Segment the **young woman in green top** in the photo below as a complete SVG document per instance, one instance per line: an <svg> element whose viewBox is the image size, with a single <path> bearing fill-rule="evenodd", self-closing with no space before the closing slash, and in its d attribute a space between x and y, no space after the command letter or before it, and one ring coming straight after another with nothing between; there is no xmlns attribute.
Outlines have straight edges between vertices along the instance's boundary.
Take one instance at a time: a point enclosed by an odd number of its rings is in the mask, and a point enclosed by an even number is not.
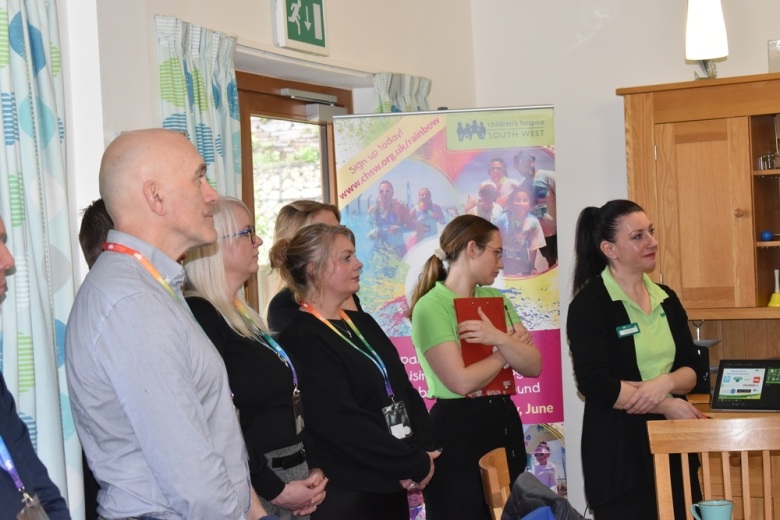
<svg viewBox="0 0 780 520"><path fill-rule="evenodd" d="M484 387L508 364L522 376L537 377L541 369L541 355L508 299L503 298L508 320L504 329L496 328L482 312L482 319L457 322L453 300L462 297L504 297L497 289L489 288L502 268L502 240L497 227L483 218L473 215L461 215L447 225L440 238L440 246L426 263L412 298L411 311L413 341L429 387L429 396L437 400L431 411L437 445L444 449L437 462L437 474L424 491L427 518L431 520L466 518L471 520L490 519L490 512L484 499L478 463L479 457L500 445L507 449L511 478L515 479L526 468L526 457L521 419L509 395L468 396ZM470 343L495 345L494 353L466 367L460 351Z"/></svg>

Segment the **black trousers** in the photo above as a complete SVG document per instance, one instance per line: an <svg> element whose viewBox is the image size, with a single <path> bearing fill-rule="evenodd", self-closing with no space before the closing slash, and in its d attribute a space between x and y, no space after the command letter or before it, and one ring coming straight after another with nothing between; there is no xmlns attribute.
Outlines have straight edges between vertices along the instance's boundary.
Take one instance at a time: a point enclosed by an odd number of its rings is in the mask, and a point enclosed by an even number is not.
<svg viewBox="0 0 780 520"><path fill-rule="evenodd" d="M478 463L480 457L492 449L504 446L507 451L510 475L512 482L524 471L527 462L522 424L515 405L507 395L486 397L455 399L438 399L431 411L437 445L443 449L442 453L435 461L435 473L428 487L423 491L425 502L427 520L450 520L455 519L490 520L492 516L485 500Z"/></svg>
<svg viewBox="0 0 780 520"><path fill-rule="evenodd" d="M329 482L326 488L326 498L311 516L311 520L409 520L409 509L406 491L399 486L399 491L395 493L374 493L342 487Z"/></svg>

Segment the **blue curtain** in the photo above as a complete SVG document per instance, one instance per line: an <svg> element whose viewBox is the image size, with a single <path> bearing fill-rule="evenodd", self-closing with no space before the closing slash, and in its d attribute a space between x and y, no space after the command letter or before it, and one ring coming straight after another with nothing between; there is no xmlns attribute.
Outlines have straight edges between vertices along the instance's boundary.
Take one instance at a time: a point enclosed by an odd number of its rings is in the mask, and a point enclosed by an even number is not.
<svg viewBox="0 0 780 520"><path fill-rule="evenodd" d="M162 127L183 132L194 143L207 165L207 178L220 194L241 198L241 151L238 100L234 63L236 37L187 23L173 16L155 16L158 41L158 61L160 84Z"/></svg>
<svg viewBox="0 0 780 520"><path fill-rule="evenodd" d="M0 211L8 232L8 245L16 260L16 270L8 278L8 294L0 309L0 365L9 387L17 401L18 412L29 428L33 443L54 481L68 500L76 519L83 508L80 448L70 412L64 370L64 329L74 296L71 250L71 239L74 235L70 227L67 195L63 81L56 4L53 0L0 0L0 99L2 103L2 124L0 131Z"/></svg>
<svg viewBox="0 0 780 520"><path fill-rule="evenodd" d="M375 91L376 113L406 112L429 111L429 106L427 97L430 92L432 83L430 79L406 74L396 74L388 72L379 72L372 77Z"/></svg>

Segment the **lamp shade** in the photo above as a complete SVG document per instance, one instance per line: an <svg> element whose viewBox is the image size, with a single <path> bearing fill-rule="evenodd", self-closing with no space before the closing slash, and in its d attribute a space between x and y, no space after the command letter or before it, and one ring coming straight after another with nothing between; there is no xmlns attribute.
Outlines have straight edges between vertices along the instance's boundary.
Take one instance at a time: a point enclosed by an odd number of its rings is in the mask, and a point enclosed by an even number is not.
<svg viewBox="0 0 780 520"><path fill-rule="evenodd" d="M688 6L686 30L686 60L706 60L724 57L728 55L728 42L722 9L721 0L688 0Z"/></svg>

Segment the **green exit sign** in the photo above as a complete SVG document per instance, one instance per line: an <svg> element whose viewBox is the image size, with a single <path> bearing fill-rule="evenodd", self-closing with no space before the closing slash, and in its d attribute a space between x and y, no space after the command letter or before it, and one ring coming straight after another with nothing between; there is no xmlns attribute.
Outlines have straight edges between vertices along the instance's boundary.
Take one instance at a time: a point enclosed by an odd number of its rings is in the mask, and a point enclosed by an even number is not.
<svg viewBox="0 0 780 520"><path fill-rule="evenodd" d="M324 6L325 0L275 0L276 20L275 26L276 42L278 46L307 52L320 55L329 55L326 38Z"/></svg>

